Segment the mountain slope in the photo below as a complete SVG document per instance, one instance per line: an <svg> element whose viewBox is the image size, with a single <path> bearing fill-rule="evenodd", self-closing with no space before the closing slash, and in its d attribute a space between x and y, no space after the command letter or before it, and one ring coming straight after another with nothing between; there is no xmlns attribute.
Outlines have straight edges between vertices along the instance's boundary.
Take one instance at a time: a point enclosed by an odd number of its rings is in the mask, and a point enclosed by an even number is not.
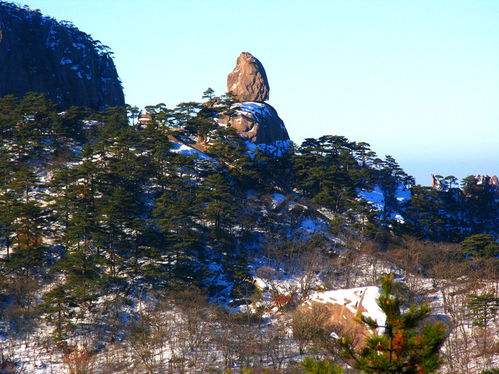
<svg viewBox="0 0 499 374"><path fill-rule="evenodd" d="M61 109L66 109L73 105L100 109L111 106L124 106L124 95L109 48L94 40L87 34L78 30L75 26L68 22L58 22L51 18L43 16L39 11L22 8L7 2L0 2L0 68L0 96L11 94L21 97L31 91L43 93L59 105Z"/></svg>

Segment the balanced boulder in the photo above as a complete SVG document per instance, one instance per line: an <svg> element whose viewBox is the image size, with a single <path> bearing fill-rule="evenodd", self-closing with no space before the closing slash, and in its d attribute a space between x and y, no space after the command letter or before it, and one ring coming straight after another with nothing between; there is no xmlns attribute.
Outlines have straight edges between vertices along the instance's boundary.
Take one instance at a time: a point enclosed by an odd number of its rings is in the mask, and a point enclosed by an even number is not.
<svg viewBox="0 0 499 374"><path fill-rule="evenodd" d="M230 115L224 114L218 119L218 123L230 126L236 129L239 135L247 139L249 148L256 148L278 156L283 154L288 150L291 143L285 126L274 107L264 102L269 96L269 86L265 70L259 60L246 51L238 57L235 69L228 76L227 82L229 91L233 94L236 101L231 109L235 111Z"/></svg>
<svg viewBox="0 0 499 374"><path fill-rule="evenodd" d="M247 101L260 102L268 100L269 96L269 86L264 67L257 58L247 52L242 52L237 59L236 66L232 72L228 74L227 85L227 90L233 94L238 101Z"/></svg>

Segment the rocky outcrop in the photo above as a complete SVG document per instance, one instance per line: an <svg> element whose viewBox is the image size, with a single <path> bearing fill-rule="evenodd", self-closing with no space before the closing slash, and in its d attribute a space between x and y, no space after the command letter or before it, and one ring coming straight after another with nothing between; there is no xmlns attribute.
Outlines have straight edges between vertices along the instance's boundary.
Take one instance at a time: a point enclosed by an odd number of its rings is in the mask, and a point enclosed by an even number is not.
<svg viewBox="0 0 499 374"><path fill-rule="evenodd" d="M236 103L236 114L233 118L231 123L232 127L236 129L240 135L257 144L265 144L269 145L281 142L286 148L289 141L289 137L283 121L279 118L277 111L270 105L265 103L249 102Z"/></svg>
<svg viewBox="0 0 499 374"><path fill-rule="evenodd" d="M253 102L265 101L269 99L269 86L265 70L259 60L247 52L242 52L237 59L236 66L232 72L228 74L227 83L227 90L233 94L238 101L255 101Z"/></svg>
<svg viewBox="0 0 499 374"><path fill-rule="evenodd" d="M254 56L244 51L238 58L235 70L228 75L228 88L235 96L238 101L233 107L236 113L229 116L223 116L219 123L228 124L235 128L242 137L247 138L250 143L250 148L255 147L275 155L280 155L289 149L290 142L288 133L284 124L277 112L271 105L263 102L268 99L269 93L269 86L263 65Z"/></svg>
<svg viewBox="0 0 499 374"><path fill-rule="evenodd" d="M357 348L361 348L364 344L365 339L375 332L358 321L360 314L375 320L379 326L384 326L386 320L386 316L377 303L380 292L378 287L371 286L358 288L317 292L313 293L305 303L298 308L311 310L313 315L314 313L320 313L329 317L327 319L319 318L323 325L319 326L333 335L340 336L346 334L352 339ZM385 330L380 327L377 332L381 335Z"/></svg>
<svg viewBox="0 0 499 374"><path fill-rule="evenodd" d="M48 98L59 104L61 109L65 109L73 105L89 107L95 109L102 109L109 106L124 106L124 95L109 48L92 39L89 35L80 31L68 22L58 22L51 18L43 16L38 10L33 11L25 7L21 8L7 2L0 2L0 71L0 96L11 94L21 96L30 91L45 93Z"/></svg>
<svg viewBox="0 0 499 374"><path fill-rule="evenodd" d="M494 175L491 177L487 175L477 175L475 178L477 182L477 184L482 185L499 186L499 181L498 177Z"/></svg>

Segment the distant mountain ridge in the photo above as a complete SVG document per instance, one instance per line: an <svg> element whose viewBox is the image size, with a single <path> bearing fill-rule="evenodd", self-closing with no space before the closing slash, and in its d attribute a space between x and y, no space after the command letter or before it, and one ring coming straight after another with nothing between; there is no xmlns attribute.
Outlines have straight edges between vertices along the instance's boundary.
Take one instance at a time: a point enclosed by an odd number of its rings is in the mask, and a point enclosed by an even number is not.
<svg viewBox="0 0 499 374"><path fill-rule="evenodd" d="M30 91L44 93L50 99L58 104L62 110L74 105L100 109L112 106L124 106L124 96L120 81L109 48L96 41L67 21L58 22L52 18L44 16L37 10L32 10L26 7L22 8L12 3L0 2L0 96L13 94L19 97Z"/></svg>

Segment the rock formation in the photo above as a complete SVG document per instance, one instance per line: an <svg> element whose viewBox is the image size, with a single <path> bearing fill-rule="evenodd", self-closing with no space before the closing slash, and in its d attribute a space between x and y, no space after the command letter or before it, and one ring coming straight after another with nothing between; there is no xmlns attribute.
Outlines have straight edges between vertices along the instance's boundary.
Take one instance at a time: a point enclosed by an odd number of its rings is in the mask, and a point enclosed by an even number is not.
<svg viewBox="0 0 499 374"><path fill-rule="evenodd" d="M38 10L31 10L26 7L20 8L10 3L0 2L0 68L0 96L13 94L19 97L30 91L45 93L48 98L59 104L62 110L74 105L100 109L110 106L124 106L124 95L109 48L100 44L68 22L58 22L51 18L43 16Z"/></svg>
<svg viewBox="0 0 499 374"><path fill-rule="evenodd" d="M482 185L499 186L499 181L498 177L494 175L491 177L487 175L477 175L475 178L477 182L478 185Z"/></svg>
<svg viewBox="0 0 499 374"><path fill-rule="evenodd" d="M227 90L233 94L238 101L266 101L269 97L269 86L264 67L259 60L247 52L242 52L237 59L236 66L232 72L228 74L227 83Z"/></svg>
<svg viewBox="0 0 499 374"><path fill-rule="evenodd" d="M234 71L229 74L227 82L229 91L233 93L238 102L234 105L235 115L231 116L230 121L226 117L221 119L219 123L229 124L237 130L240 135L248 139L255 146L265 151L276 155L280 155L288 149L290 144L289 136L283 122L279 117L276 110L270 105L262 101L269 99L269 87L265 71L262 64L253 56L250 53L244 52L238 58Z"/></svg>
<svg viewBox="0 0 499 374"><path fill-rule="evenodd" d="M239 134L249 139L251 142L259 144L270 144L276 141L288 141L289 137L283 122L278 115L276 110L270 105L265 103L251 102L243 102L236 104L236 115L232 121L232 126L237 130Z"/></svg>
<svg viewBox="0 0 499 374"><path fill-rule="evenodd" d="M371 286L358 288L318 292L314 292L305 303L299 306L298 310L310 309L314 315L314 310L320 313L329 315L328 320L323 320L321 328L337 335L348 334L353 340L357 348L361 348L366 338L374 332L358 321L359 313L377 320L379 326L383 326L386 320L386 316L377 303L380 292L378 287ZM379 328L377 333L383 333L383 329Z"/></svg>

